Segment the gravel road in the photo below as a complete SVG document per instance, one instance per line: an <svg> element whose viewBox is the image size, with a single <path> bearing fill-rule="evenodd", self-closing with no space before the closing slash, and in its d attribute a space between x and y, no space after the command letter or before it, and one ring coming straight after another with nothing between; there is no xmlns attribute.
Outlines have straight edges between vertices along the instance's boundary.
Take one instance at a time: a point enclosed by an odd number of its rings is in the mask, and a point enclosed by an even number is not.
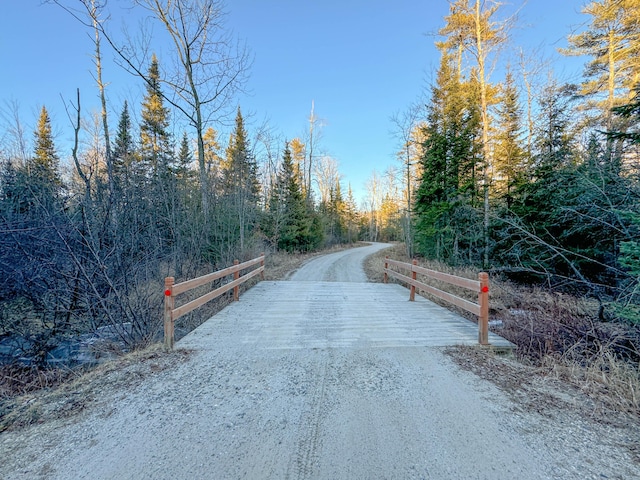
<svg viewBox="0 0 640 480"><path fill-rule="evenodd" d="M392 245L384 243L374 243L369 246L346 250L318 257L304 265L291 275L289 280L294 281L317 281L340 282L367 282L367 278L362 267L364 259L368 256Z"/></svg>
<svg viewBox="0 0 640 480"><path fill-rule="evenodd" d="M242 318L215 324L214 333L190 353L186 360L147 376L133 387L105 389L81 415L0 434L0 479L483 479L545 479L640 478L640 469L605 428L568 414L562 417L519 408L492 384L457 366L441 349L424 347L373 348L363 345L347 348L263 348L260 343L242 341L253 319ZM361 259L385 245L376 244L314 259L289 278L293 281L364 281ZM321 312L306 319L309 324L322 320Z"/></svg>

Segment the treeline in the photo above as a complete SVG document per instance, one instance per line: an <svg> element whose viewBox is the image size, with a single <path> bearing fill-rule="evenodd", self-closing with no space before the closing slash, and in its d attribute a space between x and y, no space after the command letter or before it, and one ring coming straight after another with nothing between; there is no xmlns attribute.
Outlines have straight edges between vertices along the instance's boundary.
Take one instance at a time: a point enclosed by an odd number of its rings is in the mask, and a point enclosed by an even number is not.
<svg viewBox="0 0 640 480"><path fill-rule="evenodd" d="M497 20L502 6L473 0L452 1L437 45L442 58L426 109L405 117L402 159L408 182L404 199L404 214L413 220L404 228L408 251L455 265L473 265L529 283L540 283L592 296L600 301L602 319L619 318L640 323L640 243L640 148L640 2L634 0L589 2L583 13L590 18L585 32L569 35L569 47L562 53L588 57L583 80L577 84L562 84L551 76L536 86L535 77L545 69L520 57L520 69L503 64L505 73L503 82L490 82L491 65L499 64L498 51L507 46L509 22Z"/></svg>
<svg viewBox="0 0 640 480"><path fill-rule="evenodd" d="M17 115L14 128L2 135L7 141L0 149L0 342L0 356L10 351L40 363L46 363L49 352L67 339L105 328L128 347L152 341L161 331L162 281L166 275L185 280L230 264L235 258L244 260L265 251L306 252L332 245L357 241L367 228L358 214L350 187L344 195L337 170L323 176L317 172L326 160L311 153L311 142L270 140L269 151L258 159L257 140L252 141L239 106L226 146L213 126L191 122L197 133L191 137L187 133L174 137L176 112L189 111L195 120L200 110L172 102L165 89L174 84L162 78L159 62L155 55L140 78L146 88L139 110L140 123L134 126L132 111L126 101L121 107L115 131L110 129L105 109L91 121L81 117L80 91L71 108L75 141L67 158L55 144L48 110L42 106L31 150ZM94 1L84 1L90 19L98 21ZM215 108L229 108L231 97ZM96 34L108 35L94 23ZM108 105L100 88L104 108Z"/></svg>
<svg viewBox="0 0 640 480"><path fill-rule="evenodd" d="M166 274L186 279L231 263L233 259L255 256L262 251L306 252L334 244L357 241L365 227L361 224L351 193L344 199L337 177L326 200L318 202L304 182L302 173L306 160L305 146L299 139L283 143L281 157L269 173L256 160L240 108L226 148L221 148L216 131L209 126L204 135L206 190L204 201L189 137L185 132L178 141L170 133L170 111L165 105L160 85L158 62L155 56L149 68L147 86L140 113L141 123L134 129L128 104L124 103L111 149L113 172L108 172L102 135L95 136L93 144L82 152L73 150L73 168L63 175L47 109L42 108L34 138L34 153L26 158L6 157L0 167L0 270L3 280L0 290L2 306L0 335L22 335L30 347L39 347L41 359L63 338L107 325L127 327L120 330L123 341L133 344L150 340L158 331L160 319L159 284ZM296 147L293 155L289 143Z"/></svg>

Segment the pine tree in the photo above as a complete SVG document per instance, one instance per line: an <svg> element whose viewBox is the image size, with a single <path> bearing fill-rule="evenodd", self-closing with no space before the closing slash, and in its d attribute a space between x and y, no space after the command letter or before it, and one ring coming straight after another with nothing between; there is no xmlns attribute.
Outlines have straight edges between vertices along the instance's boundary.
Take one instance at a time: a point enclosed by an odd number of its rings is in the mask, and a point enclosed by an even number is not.
<svg viewBox="0 0 640 480"><path fill-rule="evenodd" d="M248 136L244 124L244 120L240 108L238 106L235 122L235 128L230 138L226 153L226 159L223 169L223 190L226 201L226 211L231 215L227 215L226 234L229 247L237 242L241 251L245 249L247 236L252 233L258 218L258 206L260 186L257 175L257 164L250 150Z"/></svg>
<svg viewBox="0 0 640 480"><path fill-rule="evenodd" d="M352 243L358 241L359 229L359 225L358 210L351 185L349 182L347 197L345 203L345 219L347 231L346 239L348 243Z"/></svg>
<svg viewBox="0 0 640 480"><path fill-rule="evenodd" d="M638 82L635 87L633 92L633 96L629 103L617 107L613 109L614 113L626 119L631 119L631 123L636 126L630 131L625 131L611 130L607 132L607 136L612 139L617 140L629 141L631 144L640 145L640 132L637 127L640 126L640 82Z"/></svg>
<svg viewBox="0 0 640 480"><path fill-rule="evenodd" d="M589 2L581 11L592 18L586 31L568 36L569 48L561 50L565 55L588 56L592 59L587 63L584 74L585 78L580 87L579 94L588 98L585 108L598 110L598 123L608 130L613 128L611 111L614 107L626 101L632 88L640 79L640 5L637 0L602 0Z"/></svg>
<svg viewBox="0 0 640 480"><path fill-rule="evenodd" d="M478 102L482 125L482 149L484 164L482 169L483 181L483 238L484 242L483 267L488 269L490 245L489 204L490 171L492 163L490 139L491 121L490 106L495 102L494 89L489 80L491 70L487 65L493 52L506 41L508 23L496 21L494 17L502 4L494 1L487 2L479 0L456 0L450 3L450 15L445 17L446 25L440 30L440 34L445 36L445 40L439 44L443 51L450 52L456 52L458 63L458 75L462 75L462 65L465 53L471 58L472 75L477 83L478 91Z"/></svg>
<svg viewBox="0 0 640 480"><path fill-rule="evenodd" d="M193 159L191 151L189 147L189 140L186 131L183 134L178 153L175 171L177 178L181 180L185 180L191 177L190 172L190 164L192 163Z"/></svg>
<svg viewBox="0 0 640 480"><path fill-rule="evenodd" d="M290 148L292 152L292 156L294 165L294 169L299 182L302 187L303 193L306 197L305 187L306 189L306 146L301 139L296 137L290 143Z"/></svg>
<svg viewBox="0 0 640 480"><path fill-rule="evenodd" d="M477 233L469 234L468 215L463 216L463 224L456 224L457 209L471 209L477 205L477 166L480 162L478 151L479 123L477 105L474 98L476 90L473 82L462 83L449 55L444 51L428 110L428 116L422 137L426 140L421 147L423 154L420 164L422 175L415 196L414 212L416 221L415 236L418 249L423 255L441 260L456 261L461 249L465 250L465 258L471 257L470 250L477 247ZM475 224L475 231L482 228Z"/></svg>
<svg viewBox="0 0 640 480"><path fill-rule="evenodd" d="M116 134L115 142L112 153L113 157L115 183L122 188L122 183L128 181L128 178L131 173L131 169L135 156L135 147L131 129L132 129L131 119L129 114L127 101L125 100L118 124L118 128Z"/></svg>
<svg viewBox="0 0 640 480"><path fill-rule="evenodd" d="M228 166L220 155L220 145L218 141L218 132L213 128L209 126L203 135L203 149L206 177L207 182L206 189L201 188L201 192L206 191L207 196L211 197L207 204L214 205L217 197L223 193L219 191L221 188L221 179L222 173Z"/></svg>
<svg viewBox="0 0 640 480"><path fill-rule="evenodd" d="M498 126L495 140L494 163L494 181L496 197L504 201L508 210L512 207L514 194L523 181L525 153L521 143L522 134L521 111L518 101L518 94L512 74L507 72L504 85L503 98L502 102L498 109Z"/></svg>
<svg viewBox="0 0 640 480"><path fill-rule="evenodd" d="M146 203L143 208L147 216L144 223L151 228L150 234L158 249L170 251L175 244L179 221L177 217L180 210L174 167L174 154L171 136L169 132L169 111L164 105L164 97L161 90L160 73L158 60L154 53L152 57L147 77L146 92L142 102L140 132L139 157L134 174L138 198Z"/></svg>
<svg viewBox="0 0 640 480"><path fill-rule="evenodd" d="M275 213L279 213L280 221L277 243L279 248L290 252L307 250L310 243L310 223L306 213L306 203L295 170L290 148L287 141L283 154L275 191L277 198L273 205Z"/></svg>
<svg viewBox="0 0 640 480"><path fill-rule="evenodd" d="M59 158L54 144L50 119L46 108L43 106L39 117L36 131L34 132L35 142L34 155L32 163L32 170L31 174L46 184L50 184L54 189L60 186L61 182L58 174Z"/></svg>
<svg viewBox="0 0 640 480"><path fill-rule="evenodd" d="M141 113L142 121L140 128L140 152L142 159L151 169L150 174L155 175L164 173L169 167L171 155L170 136L168 132L169 122L169 110L165 107L160 82L159 63L154 53L150 64L146 89L146 93L143 100Z"/></svg>
<svg viewBox="0 0 640 480"><path fill-rule="evenodd" d="M59 159L54 143L50 118L44 105L41 110L34 136L34 156L26 162L26 172L28 179L22 202L23 208L30 208L38 205L51 213L51 209L57 204L60 197L62 185L58 170L59 166Z"/></svg>

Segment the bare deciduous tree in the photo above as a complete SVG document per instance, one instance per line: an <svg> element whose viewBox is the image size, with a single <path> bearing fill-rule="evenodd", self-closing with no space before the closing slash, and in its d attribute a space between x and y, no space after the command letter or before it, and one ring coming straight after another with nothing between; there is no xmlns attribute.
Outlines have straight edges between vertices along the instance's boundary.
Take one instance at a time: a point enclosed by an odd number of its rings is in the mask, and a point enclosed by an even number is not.
<svg viewBox="0 0 640 480"><path fill-rule="evenodd" d="M134 0L135 4L147 9L162 25L174 46L172 54L176 69L162 80L171 88L175 96L166 100L182 112L196 131L198 150L197 154L202 195L203 208L208 211L206 188L207 179L203 136L207 126L212 120L227 113L231 99L243 86L247 76L250 60L248 50L236 40L224 28L224 13L221 2L214 0ZM129 66L134 68L135 73L146 79L145 75L139 67L133 65L133 59L127 57L125 51L119 47L118 52Z"/></svg>

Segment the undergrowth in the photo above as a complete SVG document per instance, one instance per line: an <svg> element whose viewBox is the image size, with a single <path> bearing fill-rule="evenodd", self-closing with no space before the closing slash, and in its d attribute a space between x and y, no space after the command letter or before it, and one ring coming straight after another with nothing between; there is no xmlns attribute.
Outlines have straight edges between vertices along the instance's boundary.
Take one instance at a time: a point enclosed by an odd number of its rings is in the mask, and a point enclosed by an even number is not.
<svg viewBox="0 0 640 480"><path fill-rule="evenodd" d="M94 375L109 371L151 356L157 356L162 348L160 344L151 341L134 348L130 353L113 351L117 358L93 368L86 367L72 368L61 366L51 367L40 365L27 366L16 364L0 365L0 431L15 423L16 405L22 404L21 398L36 405L34 399L40 392L47 394L54 391L64 392L70 384L86 381ZM277 281L286 279L290 274L310 259L319 255L330 253L361 245L338 245L318 252L294 254L279 252L267 253L265 260L265 280ZM182 337L229 304L232 300L230 292L181 317L176 324L176 340ZM24 411L20 410L26 423L30 423L40 417L34 413L39 409L31 408ZM181 305L204 293L206 289L202 289L191 295L185 294L180 300ZM259 281L257 277L240 286L241 294ZM177 282L187 280L184 278L177 278ZM208 272L196 272L200 275Z"/></svg>

